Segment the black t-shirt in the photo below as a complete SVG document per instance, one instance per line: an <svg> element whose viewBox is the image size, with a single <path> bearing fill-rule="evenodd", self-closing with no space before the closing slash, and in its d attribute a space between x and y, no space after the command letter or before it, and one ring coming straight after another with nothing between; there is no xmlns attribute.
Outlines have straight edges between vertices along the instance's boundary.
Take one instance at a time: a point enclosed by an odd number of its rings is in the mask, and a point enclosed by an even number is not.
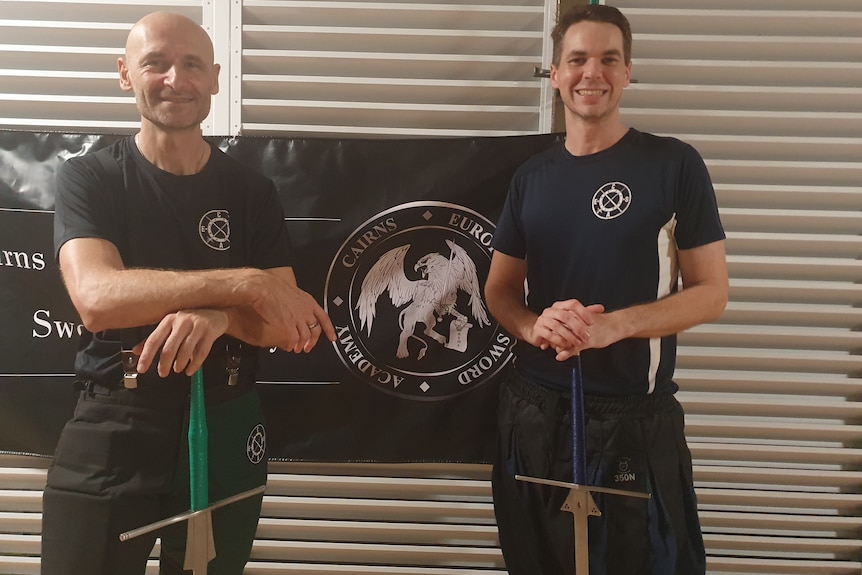
<svg viewBox="0 0 862 575"><path fill-rule="evenodd" d="M561 144L529 160L515 173L493 240L494 249L527 262L527 306L538 314L558 300L578 299L584 305L599 303L608 311L654 301L678 290L677 250L695 248L724 238L713 188L704 162L694 148L676 139L655 136L632 129L615 145L593 155L574 157ZM672 380L676 354L676 335L653 339L635 338L623 340L603 349L588 349L581 354L585 393L600 395L632 395L673 392L678 388ZM553 350L543 351L519 340L516 347L516 366L529 376L553 388L570 389L572 373L570 364L557 362Z"/></svg>
<svg viewBox="0 0 862 575"><path fill-rule="evenodd" d="M248 267L264 269L289 266L293 263L292 248L284 223L283 210L272 181L239 163L214 147L208 162L200 173L188 176L177 176L159 169L143 157L130 136L111 145L107 151L120 167L123 183L106 171L92 153L71 159L61 166L57 174L54 238L56 255L66 241L77 238L101 238L116 245L126 268L143 268L185 270ZM113 330L96 334L84 333L76 362L76 373L79 378L114 387L122 378L120 359L121 344L131 346L144 339L154 326L142 326L136 329ZM225 384L223 348L231 338L223 337L215 344L204 369L206 387ZM241 378L253 377L256 350L244 344ZM153 368L142 377L158 377Z"/></svg>

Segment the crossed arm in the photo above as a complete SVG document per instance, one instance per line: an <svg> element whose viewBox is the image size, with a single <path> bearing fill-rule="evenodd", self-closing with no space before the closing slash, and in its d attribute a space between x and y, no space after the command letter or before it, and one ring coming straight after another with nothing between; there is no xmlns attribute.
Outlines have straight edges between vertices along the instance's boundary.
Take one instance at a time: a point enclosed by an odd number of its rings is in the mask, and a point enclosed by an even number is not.
<svg viewBox="0 0 862 575"><path fill-rule="evenodd" d="M140 353L138 370L147 371L161 349L158 365L159 375L166 376L170 370L191 374L201 366L215 339L226 333L253 345L279 348L294 352L309 351L317 342L322 331L331 342L335 339L335 330L325 312L312 296L297 287L292 268L286 267L264 270L250 268L186 271L143 269L126 269L115 246L108 241L94 238L72 239L61 247L59 261L66 287L85 327L92 332L155 324L159 324L151 335L134 350Z"/></svg>
<svg viewBox="0 0 862 575"><path fill-rule="evenodd" d="M719 317L726 306L728 295L728 279L723 240L677 252L683 286L681 290L656 301L607 312L601 304L584 304L575 299L556 302L538 315L525 306L524 282L527 274L527 261L498 252L494 253L485 290L486 300L492 314L506 330L519 339L543 349L552 348L557 351L557 360L564 361L585 349L606 347L625 338L653 338L673 334Z"/></svg>

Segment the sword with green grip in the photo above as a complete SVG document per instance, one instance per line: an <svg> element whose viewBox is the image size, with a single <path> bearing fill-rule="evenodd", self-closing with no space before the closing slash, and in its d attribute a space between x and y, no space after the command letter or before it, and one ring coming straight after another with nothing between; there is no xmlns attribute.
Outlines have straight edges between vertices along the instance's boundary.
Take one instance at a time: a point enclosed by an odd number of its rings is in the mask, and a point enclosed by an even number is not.
<svg viewBox="0 0 862 575"><path fill-rule="evenodd" d="M265 491L265 485L228 497L210 505L208 483L208 434L202 368L194 373L191 379L190 402L188 431L189 463L190 510L183 513L119 535L120 541L125 541L183 521L187 522L186 554L183 569L193 571L194 575L206 575L208 563L216 556L213 534L211 512L216 509L253 496L259 495Z"/></svg>

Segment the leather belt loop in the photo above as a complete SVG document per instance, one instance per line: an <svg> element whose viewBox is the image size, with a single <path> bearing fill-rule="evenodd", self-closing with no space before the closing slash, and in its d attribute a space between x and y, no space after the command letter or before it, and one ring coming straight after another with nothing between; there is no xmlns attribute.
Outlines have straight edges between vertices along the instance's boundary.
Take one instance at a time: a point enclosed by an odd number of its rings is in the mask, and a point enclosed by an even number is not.
<svg viewBox="0 0 862 575"><path fill-rule="evenodd" d="M136 344L144 339L139 328L125 328L114 331L119 335L121 346L121 360L123 372L123 386L127 389L136 389L138 385L137 379L139 375L137 369L139 356L132 351Z"/></svg>
<svg viewBox="0 0 862 575"><path fill-rule="evenodd" d="M138 373L137 368L139 356L135 354L130 350L122 349L122 365L124 374L123 379L123 384L126 389L136 389L138 386L137 381Z"/></svg>

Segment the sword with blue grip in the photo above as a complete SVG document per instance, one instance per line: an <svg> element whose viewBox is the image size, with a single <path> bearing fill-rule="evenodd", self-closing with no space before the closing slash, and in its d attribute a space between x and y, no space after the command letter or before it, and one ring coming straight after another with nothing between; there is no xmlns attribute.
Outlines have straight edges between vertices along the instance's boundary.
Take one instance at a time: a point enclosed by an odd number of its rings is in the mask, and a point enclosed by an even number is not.
<svg viewBox="0 0 862 575"><path fill-rule="evenodd" d="M583 380L580 355L573 357L571 393L572 449L573 483L549 479L515 475L517 480L569 489L569 494L560 510L572 513L574 525L574 558L576 575L589 575L588 516L602 516L592 496L594 492L642 498L649 498L650 494L623 490L586 485L586 440L583 387Z"/></svg>

